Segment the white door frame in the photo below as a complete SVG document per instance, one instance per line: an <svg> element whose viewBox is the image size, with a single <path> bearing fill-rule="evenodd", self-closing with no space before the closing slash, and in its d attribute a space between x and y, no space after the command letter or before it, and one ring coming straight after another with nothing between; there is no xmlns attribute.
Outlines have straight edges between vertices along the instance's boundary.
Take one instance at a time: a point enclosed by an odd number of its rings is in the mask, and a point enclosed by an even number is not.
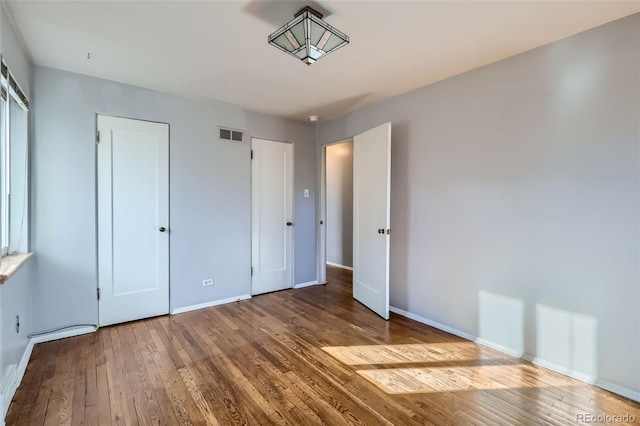
<svg viewBox="0 0 640 426"><path fill-rule="evenodd" d="M295 143L292 142L276 140L272 138L257 136L250 136L250 150L251 154L250 161L253 161L253 139L260 139L275 142L283 143L291 145L292 151L292 192L291 196L292 210L292 220L293 224L292 231L292 253L291 264L292 268L291 277L291 288L295 288L295 236L296 232L295 203L296 186L295 171L296 162L295 159ZM254 295L253 288L253 205L253 168L251 163L249 164L250 180L250 239L251 237L249 254L250 258L250 265L252 269L251 280L251 287L250 291L252 296Z"/></svg>
<svg viewBox="0 0 640 426"><path fill-rule="evenodd" d="M318 219L316 225L316 250L317 254L316 258L317 282L320 284L327 284L326 278L327 244L327 228L326 224L327 208L327 187L326 182L327 178L326 169L326 153L327 147L344 143L353 142L353 137L323 144L318 147L317 155L318 161L318 175L317 208L316 216Z"/></svg>

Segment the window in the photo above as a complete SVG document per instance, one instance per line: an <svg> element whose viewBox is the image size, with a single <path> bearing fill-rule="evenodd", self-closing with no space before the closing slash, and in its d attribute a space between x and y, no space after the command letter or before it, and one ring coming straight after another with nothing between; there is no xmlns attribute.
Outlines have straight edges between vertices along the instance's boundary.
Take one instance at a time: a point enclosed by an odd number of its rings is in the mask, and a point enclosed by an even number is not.
<svg viewBox="0 0 640 426"><path fill-rule="evenodd" d="M9 162L7 136L8 130L7 121L7 109L6 107L8 98L7 91L4 86L4 77L3 80L3 85L1 89L2 93L2 97L0 105L0 248L2 257L8 253L8 218L9 212L8 208L9 204L8 176Z"/></svg>
<svg viewBox="0 0 640 426"><path fill-rule="evenodd" d="M28 252L28 247L28 173L28 100L14 78L3 59L1 63L0 102L0 255Z"/></svg>

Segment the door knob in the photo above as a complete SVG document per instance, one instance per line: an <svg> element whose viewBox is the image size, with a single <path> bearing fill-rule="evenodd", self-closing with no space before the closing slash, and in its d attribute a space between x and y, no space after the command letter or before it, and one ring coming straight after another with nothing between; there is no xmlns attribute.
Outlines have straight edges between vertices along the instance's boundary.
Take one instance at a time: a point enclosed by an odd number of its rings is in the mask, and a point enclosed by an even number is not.
<svg viewBox="0 0 640 426"><path fill-rule="evenodd" d="M291 226L294 224L291 222L287 222L286 224L287 226Z"/></svg>
<svg viewBox="0 0 640 426"><path fill-rule="evenodd" d="M378 232L379 234L383 234L384 233L384 229L380 228L379 227Z"/></svg>
<svg viewBox="0 0 640 426"><path fill-rule="evenodd" d="M160 227L159 230L161 232L165 232L166 230L166 228L164 227Z"/></svg>

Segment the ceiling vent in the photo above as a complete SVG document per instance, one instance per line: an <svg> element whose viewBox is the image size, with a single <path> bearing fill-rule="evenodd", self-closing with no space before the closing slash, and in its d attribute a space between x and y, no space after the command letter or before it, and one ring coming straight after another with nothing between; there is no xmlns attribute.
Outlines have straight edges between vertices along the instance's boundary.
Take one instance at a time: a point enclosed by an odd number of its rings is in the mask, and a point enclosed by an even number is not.
<svg viewBox="0 0 640 426"><path fill-rule="evenodd" d="M219 127L219 139L222 140L233 141L244 142L244 133L243 131L226 128Z"/></svg>

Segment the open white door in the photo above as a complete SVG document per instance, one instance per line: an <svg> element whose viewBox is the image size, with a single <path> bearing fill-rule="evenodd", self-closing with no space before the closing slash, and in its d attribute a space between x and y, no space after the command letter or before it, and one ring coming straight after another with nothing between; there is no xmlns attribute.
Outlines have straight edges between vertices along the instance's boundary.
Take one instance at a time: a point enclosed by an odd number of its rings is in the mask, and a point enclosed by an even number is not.
<svg viewBox="0 0 640 426"><path fill-rule="evenodd" d="M99 324L103 326L169 313L169 243L168 166L169 128L167 124L103 116L98 116L98 231L99 295Z"/></svg>
<svg viewBox="0 0 640 426"><path fill-rule="evenodd" d="M292 287L293 277L293 165L293 148L291 144L252 138L252 295L280 290Z"/></svg>
<svg viewBox="0 0 640 426"><path fill-rule="evenodd" d="M353 297L360 302L385 319L389 319L389 256L390 224L390 187L391 143L391 123L386 123L354 137L354 188L353 195L354 199L353 262Z"/></svg>

